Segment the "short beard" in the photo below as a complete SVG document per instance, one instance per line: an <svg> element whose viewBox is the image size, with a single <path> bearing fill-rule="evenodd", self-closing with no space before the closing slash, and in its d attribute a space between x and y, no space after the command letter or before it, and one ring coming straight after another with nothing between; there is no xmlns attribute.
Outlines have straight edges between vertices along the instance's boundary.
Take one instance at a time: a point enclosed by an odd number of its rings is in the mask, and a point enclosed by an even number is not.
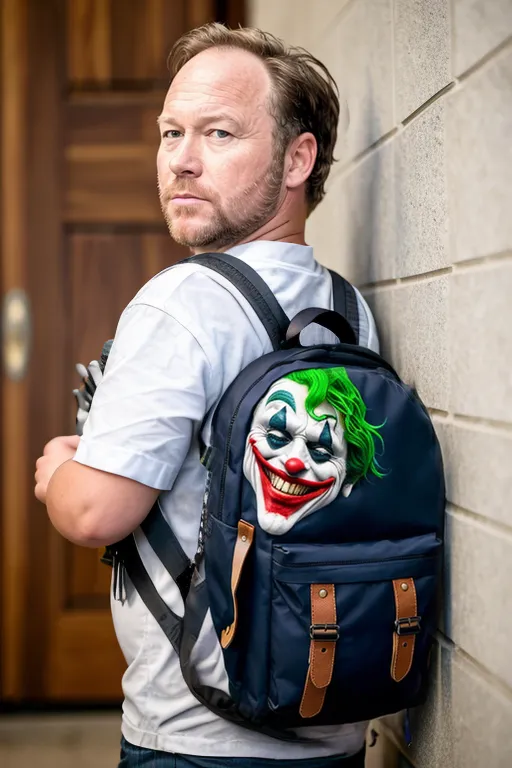
<svg viewBox="0 0 512 768"><path fill-rule="evenodd" d="M186 215L192 213L195 209L182 206L177 214L171 217L168 212L169 193L160 191L160 201L163 214L171 236L180 245L187 246L192 249L204 248L219 251L242 241L266 224L277 210L283 182L285 149L275 146L275 154L268 170L259 178L238 194L233 209L233 219L230 219L221 206L215 206L214 218L192 236L181 235L176 224L180 214Z"/></svg>

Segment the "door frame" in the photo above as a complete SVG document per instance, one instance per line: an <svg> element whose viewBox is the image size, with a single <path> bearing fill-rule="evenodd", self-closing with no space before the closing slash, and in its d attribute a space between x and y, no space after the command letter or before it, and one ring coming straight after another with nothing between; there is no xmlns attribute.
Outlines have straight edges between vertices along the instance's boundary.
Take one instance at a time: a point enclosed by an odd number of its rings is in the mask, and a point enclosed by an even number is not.
<svg viewBox="0 0 512 768"><path fill-rule="evenodd" d="M27 381L15 382L9 380L2 369L1 411L2 471L2 492L1 499L2 521L2 672L1 676L3 696L8 699L21 694L22 684L21 675L25 619L22 606L27 590L27 557L22 543L26 532L26 483L20 483L19 478L25 474L20 464L26 452L27 424ZM25 288L27 239L21 216L26 200L26 168L23 150L26 127L27 39L27 12L25 0L3 0L1 8L1 73L2 99L1 152L0 165L2 182L1 213L1 280L3 295L14 288ZM17 509L17 515L9 515L8 509Z"/></svg>
<svg viewBox="0 0 512 768"><path fill-rule="evenodd" d="M45 364L50 348L62 349L66 343L61 222L60 116L61 88L64 82L64 0L2 0L2 128L1 132L2 206L1 272L4 292L17 288L25 290L30 300L32 344L28 369L22 381L11 381L3 371L1 408L2 426L2 607L1 698L8 700L36 700L44 689L44 660L49 622L56 608L54 585L41 583L41 574L55 573L58 569L48 567L57 535L50 525L44 508L32 493L35 461L47 439L62 433L66 420L66 393L62 391L64 378L58 355L56 365Z"/></svg>

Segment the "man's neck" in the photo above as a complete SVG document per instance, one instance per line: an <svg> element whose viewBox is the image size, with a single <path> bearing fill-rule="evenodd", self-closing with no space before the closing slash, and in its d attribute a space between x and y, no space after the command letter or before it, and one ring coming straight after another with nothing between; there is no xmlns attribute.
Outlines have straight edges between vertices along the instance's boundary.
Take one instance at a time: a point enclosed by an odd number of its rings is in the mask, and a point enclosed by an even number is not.
<svg viewBox="0 0 512 768"><path fill-rule="evenodd" d="M254 235L239 241L234 241L218 250L226 252L235 247L241 245L264 241L277 242L281 242L305 246L307 244L305 240L305 234L303 230L302 232L280 234L279 232L265 233ZM198 255L202 253L207 253L216 252L217 249L213 246L191 249L192 255Z"/></svg>
<svg viewBox="0 0 512 768"><path fill-rule="evenodd" d="M239 245L261 240L286 242L301 245L305 245L305 226L307 214L305 204L299 195L288 193L274 216L265 224L245 239L235 245Z"/></svg>
<svg viewBox="0 0 512 768"><path fill-rule="evenodd" d="M306 245L305 236L306 209L304 204L297 204L291 205L288 199L280 208L276 214L268 222L245 238L241 240L230 244L222 249L224 251L239 245L260 241L268 241L283 242L300 245ZM211 248L196 249L193 253L198 253L211 251Z"/></svg>
<svg viewBox="0 0 512 768"><path fill-rule="evenodd" d="M295 232L285 231L281 231L277 230L272 232L265 232L256 235L252 235L244 240L232 245L240 245L254 242L263 241L285 242L300 245L306 245L305 238L305 234L304 230Z"/></svg>

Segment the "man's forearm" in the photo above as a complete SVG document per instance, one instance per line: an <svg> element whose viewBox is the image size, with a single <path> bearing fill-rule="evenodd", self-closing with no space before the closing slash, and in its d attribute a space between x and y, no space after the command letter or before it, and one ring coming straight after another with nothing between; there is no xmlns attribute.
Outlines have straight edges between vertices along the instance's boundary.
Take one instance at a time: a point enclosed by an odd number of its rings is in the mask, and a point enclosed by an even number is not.
<svg viewBox="0 0 512 768"><path fill-rule="evenodd" d="M104 542L104 533L98 524L102 516L100 511L94 503L93 489L88 488L86 468L82 467L71 459L63 464L57 469L49 482L46 501L48 514L53 525L64 537L74 543L82 546L97 547L109 542Z"/></svg>
<svg viewBox="0 0 512 768"><path fill-rule="evenodd" d="M94 548L119 541L135 529L146 516L158 495L157 491L132 480L91 468L70 460L61 465L55 472L49 482L46 501L47 508L50 519L55 528L67 539L76 544Z"/></svg>

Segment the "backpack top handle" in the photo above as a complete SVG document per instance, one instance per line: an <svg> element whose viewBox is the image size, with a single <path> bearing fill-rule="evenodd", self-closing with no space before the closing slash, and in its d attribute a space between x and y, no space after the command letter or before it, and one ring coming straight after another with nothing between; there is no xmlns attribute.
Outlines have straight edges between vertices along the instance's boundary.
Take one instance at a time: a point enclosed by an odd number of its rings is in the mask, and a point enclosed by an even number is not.
<svg viewBox="0 0 512 768"><path fill-rule="evenodd" d="M341 343L357 344L356 335L353 328L345 317L333 311L317 307L313 307L301 311L294 317L289 326L286 335L286 348L296 347L300 347L300 335L305 328L312 323L316 323L329 330L336 335Z"/></svg>

